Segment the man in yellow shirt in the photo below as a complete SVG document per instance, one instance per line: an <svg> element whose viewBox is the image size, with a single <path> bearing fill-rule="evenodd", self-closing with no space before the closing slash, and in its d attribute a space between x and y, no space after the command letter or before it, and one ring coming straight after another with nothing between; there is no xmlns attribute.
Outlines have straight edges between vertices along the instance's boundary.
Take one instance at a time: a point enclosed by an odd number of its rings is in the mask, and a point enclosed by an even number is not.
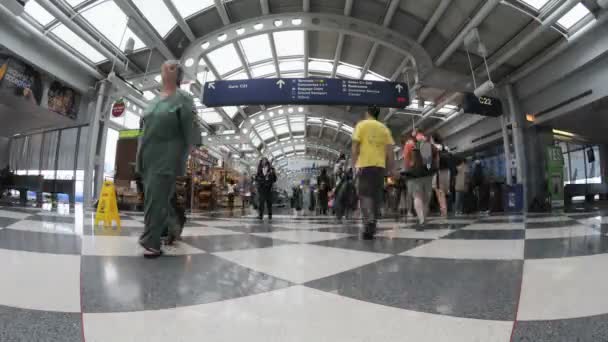
<svg viewBox="0 0 608 342"><path fill-rule="evenodd" d="M354 165L358 171L358 183L360 203L365 229L363 236L364 239L373 239L376 231L376 223L377 219L380 215L381 204L383 199L384 185L384 179L387 169L392 173L394 162L394 155L393 148L394 142L390 130L382 123L378 119L380 111L377 107L372 106L368 108L365 119L359 122L354 131L352 138L352 158Z"/></svg>

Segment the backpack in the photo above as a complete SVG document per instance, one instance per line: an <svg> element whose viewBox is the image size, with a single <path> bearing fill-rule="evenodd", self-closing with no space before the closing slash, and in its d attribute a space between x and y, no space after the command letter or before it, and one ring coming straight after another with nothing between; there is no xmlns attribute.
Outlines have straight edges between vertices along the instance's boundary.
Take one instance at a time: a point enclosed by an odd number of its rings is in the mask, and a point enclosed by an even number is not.
<svg viewBox="0 0 608 342"><path fill-rule="evenodd" d="M409 177L418 178L426 177L432 175L436 171L436 167L435 162L433 156L433 148L430 143L425 141L420 141L422 142L417 142L415 147L412 152L412 158L413 164L407 172Z"/></svg>

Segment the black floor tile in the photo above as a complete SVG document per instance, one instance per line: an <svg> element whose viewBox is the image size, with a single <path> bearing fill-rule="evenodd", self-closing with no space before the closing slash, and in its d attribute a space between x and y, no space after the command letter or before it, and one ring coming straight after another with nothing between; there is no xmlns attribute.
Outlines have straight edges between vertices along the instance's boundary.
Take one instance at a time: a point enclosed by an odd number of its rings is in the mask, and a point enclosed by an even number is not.
<svg viewBox="0 0 608 342"><path fill-rule="evenodd" d="M434 240L413 239L376 237L374 240L364 240L359 236L354 236L335 240L322 241L313 244L322 246L356 250L378 253L393 254L399 254Z"/></svg>
<svg viewBox="0 0 608 342"><path fill-rule="evenodd" d="M462 230L462 229L449 234L443 239L460 239L483 240L496 240L521 239L525 239L525 231L520 229L516 230Z"/></svg>
<svg viewBox="0 0 608 342"><path fill-rule="evenodd" d="M608 253L608 237L600 235L589 235L589 236L549 239L530 239L526 240L525 249L525 258L528 259L555 258L592 255L604 253Z"/></svg>
<svg viewBox="0 0 608 342"><path fill-rule="evenodd" d="M608 315L601 315L579 318L544 321L517 321L514 327L512 342L604 342L608 341Z"/></svg>
<svg viewBox="0 0 608 342"><path fill-rule="evenodd" d="M246 249L263 248L287 244L291 244L289 242L251 235L222 235L220 236L204 236L184 237L183 241L192 246L211 253L225 251Z"/></svg>

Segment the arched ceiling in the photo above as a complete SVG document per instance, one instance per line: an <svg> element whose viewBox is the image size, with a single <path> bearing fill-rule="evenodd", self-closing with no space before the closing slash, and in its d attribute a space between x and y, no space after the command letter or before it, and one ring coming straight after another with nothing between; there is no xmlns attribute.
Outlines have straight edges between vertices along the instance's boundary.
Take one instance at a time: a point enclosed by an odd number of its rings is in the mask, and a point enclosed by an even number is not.
<svg viewBox="0 0 608 342"><path fill-rule="evenodd" d="M457 116L460 104L455 92L471 90L470 66L463 45L464 35L475 25L486 47L493 80L497 82L514 72L520 70L551 46L569 36L594 19L592 1L551 0L239 0L32 0L27 3L25 16L28 21L87 63L104 73L114 69L148 100L154 97L160 85L159 68L164 59L182 59L191 82L182 87L198 97L203 82L220 79L279 77L332 77L377 80L404 80L415 90L413 103L402 111L383 110L383 118L396 135L411 125L413 121L435 127ZM216 138L230 153L244 152L252 157L275 152L272 143L303 139L307 155L314 148L313 139L325 142L336 151L346 149L350 132L363 113L364 108L317 106L303 106L268 108L257 106L205 108L198 101L197 108L201 120L215 131L207 134L209 138L227 131L239 136L237 145ZM476 53L471 53L471 63L479 79L484 78L483 59ZM556 13L560 14L557 20L549 22L550 29L540 30L529 40L530 35ZM525 49L514 50L512 46L526 41ZM133 39L133 46L126 50L128 37Z"/></svg>

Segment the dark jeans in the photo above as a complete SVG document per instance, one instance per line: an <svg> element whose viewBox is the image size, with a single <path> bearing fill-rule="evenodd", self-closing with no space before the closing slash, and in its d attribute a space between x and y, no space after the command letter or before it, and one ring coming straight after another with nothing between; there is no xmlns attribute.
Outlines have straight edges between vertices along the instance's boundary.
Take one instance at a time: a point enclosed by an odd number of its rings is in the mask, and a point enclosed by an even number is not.
<svg viewBox="0 0 608 342"><path fill-rule="evenodd" d="M266 206L268 209L268 214L269 218L272 218L272 191L265 190L261 190L258 192L259 204L258 202L259 208L259 216L261 219L264 215L264 211Z"/></svg>
<svg viewBox="0 0 608 342"><path fill-rule="evenodd" d="M455 201L455 212L459 213L463 213L464 207L464 200L465 192L458 191L456 192Z"/></svg>
<svg viewBox="0 0 608 342"><path fill-rule="evenodd" d="M359 193L361 204L361 208L364 224L375 224L380 215L380 208L382 207L384 188L384 181L385 169L380 167L367 167L365 168L361 168L358 180Z"/></svg>

